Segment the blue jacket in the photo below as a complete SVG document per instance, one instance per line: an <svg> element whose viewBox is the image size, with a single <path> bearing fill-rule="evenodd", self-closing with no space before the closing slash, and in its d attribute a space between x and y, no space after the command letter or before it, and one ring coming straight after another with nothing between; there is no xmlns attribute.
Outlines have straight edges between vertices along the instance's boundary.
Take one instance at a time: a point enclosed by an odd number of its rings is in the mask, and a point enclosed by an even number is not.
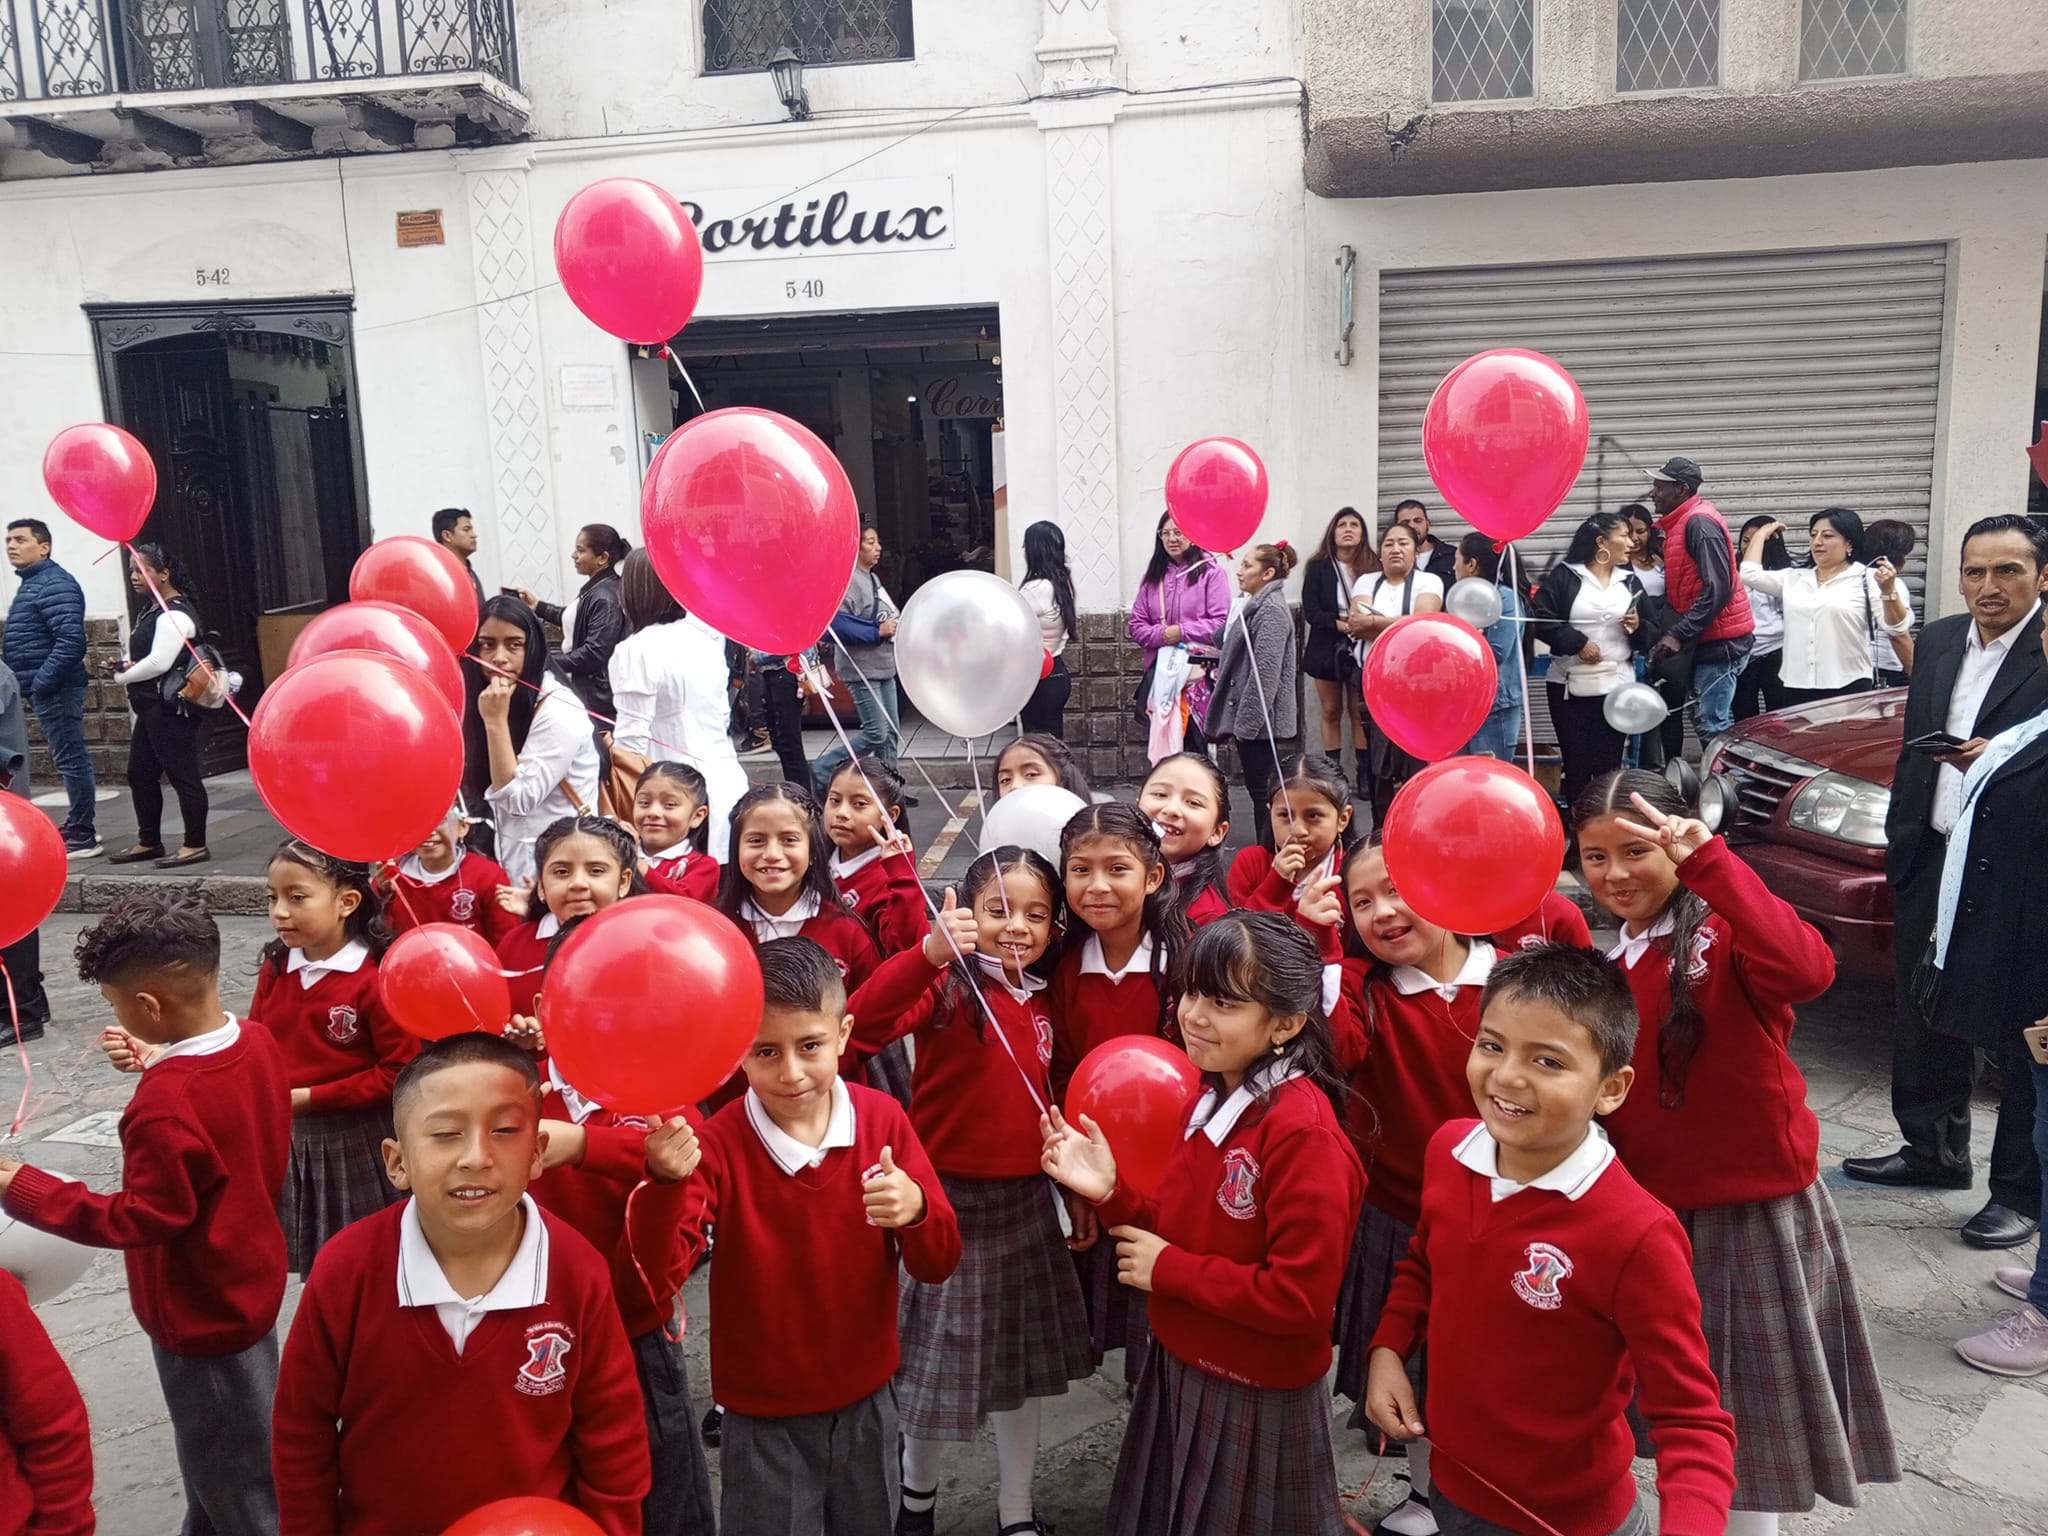
<svg viewBox="0 0 2048 1536"><path fill-rule="evenodd" d="M17 573L21 582L6 616L3 659L30 698L61 688L87 685L85 608L82 590L77 580L53 560L46 559Z"/></svg>

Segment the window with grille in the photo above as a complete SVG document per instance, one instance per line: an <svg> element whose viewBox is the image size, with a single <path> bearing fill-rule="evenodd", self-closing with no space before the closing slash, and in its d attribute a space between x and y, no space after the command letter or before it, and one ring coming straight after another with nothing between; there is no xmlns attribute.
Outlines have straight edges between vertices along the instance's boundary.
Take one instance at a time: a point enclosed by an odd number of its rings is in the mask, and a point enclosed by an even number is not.
<svg viewBox="0 0 2048 1536"><path fill-rule="evenodd" d="M1434 0L1432 44L1432 101L1447 102L1527 98L1534 95L1535 0Z"/></svg>
<svg viewBox="0 0 2048 1536"><path fill-rule="evenodd" d="M1721 48L1722 0L1617 0L1616 90L1622 92L1689 89L1718 86Z"/></svg>
<svg viewBox="0 0 2048 1536"><path fill-rule="evenodd" d="M1901 74L1907 72L1908 0L1802 0L1799 79L1813 81Z"/></svg>
<svg viewBox="0 0 2048 1536"><path fill-rule="evenodd" d="M706 74L762 71L783 48L791 49L807 65L904 60L914 57L911 0L705 0L702 10Z"/></svg>

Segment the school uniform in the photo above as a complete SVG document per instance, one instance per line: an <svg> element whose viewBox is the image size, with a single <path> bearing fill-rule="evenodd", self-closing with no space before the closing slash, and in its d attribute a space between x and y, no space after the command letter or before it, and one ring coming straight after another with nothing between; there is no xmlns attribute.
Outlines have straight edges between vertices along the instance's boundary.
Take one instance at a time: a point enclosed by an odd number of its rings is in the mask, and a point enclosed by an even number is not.
<svg viewBox="0 0 2048 1536"><path fill-rule="evenodd" d="M1553 1531L1568 1536L1641 1531L1627 1412L1633 1390L1656 1439L1660 1530L1667 1536L1717 1536L1726 1526L1734 1477L1734 1429L1721 1401L1694 1306L1688 1247L1678 1220L1634 1180L1596 1127L1558 1167L1524 1186L1498 1176L1498 1147L1479 1121L1464 1119L1439 1128L1427 1148L1422 1212L1414 1247L1399 1269L1372 1343L1406 1356L1427 1338L1431 1360L1432 1495L1487 1524L1461 1526L1440 1516L1447 1530Z"/></svg>
<svg viewBox="0 0 2048 1536"><path fill-rule="evenodd" d="M882 958L865 924L847 912L824 904L815 893L806 892L780 917L764 913L750 898L742 903L742 926L760 944L779 938L806 937L820 944L831 955L842 975L849 997L872 976ZM911 1070L904 1046L895 1043L880 1051L863 1047L842 1060L841 1075L850 1082L878 1087L906 1106L909 1102ZM735 1099L745 1087L744 1074L737 1071L706 1104L707 1113L714 1113Z"/></svg>
<svg viewBox="0 0 2048 1536"><path fill-rule="evenodd" d="M218 1029L162 1048L142 1071L121 1120L122 1188L104 1195L30 1165L16 1171L3 1208L28 1224L81 1243L123 1249L132 1306L150 1344L174 1432L187 1507L221 1536L274 1531L277 1514L266 1455L278 1361L274 1326L285 1287L286 1247L278 1216L293 1129L285 1062L267 1032L228 1016Z"/></svg>
<svg viewBox="0 0 2048 1536"><path fill-rule="evenodd" d="M300 948L263 962L251 1007L252 1020L269 1029L283 1057L290 1087L309 1089L309 1102L292 1118L290 1167L282 1209L290 1270L304 1277L321 1245L347 1224L402 1198L386 1177L381 1143L392 1134L390 1093L399 1070L418 1051L419 1041L389 1017L377 996L377 966L362 943L351 940L325 961L309 962Z"/></svg>
<svg viewBox="0 0 2048 1536"><path fill-rule="evenodd" d="M695 851L686 841L662 852L648 854L645 880L656 893L687 897L708 904L715 902L722 870L716 858L707 852Z"/></svg>
<svg viewBox="0 0 2048 1536"><path fill-rule="evenodd" d="M713 1397L723 1406L721 1531L727 1536L830 1530L836 1536L887 1536L895 1513L899 1484L897 1413L890 1386L898 1367L899 1262L916 1283L943 1284L960 1260L958 1219L904 1109L886 1094L835 1080L826 1135L814 1149L777 1127L753 1091L723 1109L703 1130L703 1159L694 1180L719 1231L710 1280ZM925 1193L925 1214L911 1226L889 1231L867 1222L863 1184L878 1171L883 1147Z"/></svg>
<svg viewBox="0 0 2048 1536"><path fill-rule="evenodd" d="M648 1446L629 1353L605 1261L572 1228L523 1197L526 1228L505 1275L481 1298L463 1299L449 1286L410 1201L362 1221L328 1245L303 1291L285 1348L278 1388L273 1457L279 1494L281 1536L392 1536L438 1532L478 1506L514 1496L552 1498L575 1506L609 1536L635 1536L649 1482Z"/></svg>
<svg viewBox="0 0 2048 1536"><path fill-rule="evenodd" d="M496 949L501 968L506 972L513 1014L537 1018L548 950L561 925L552 913L544 912L541 917L520 923L497 942Z"/></svg>
<svg viewBox="0 0 2048 1536"><path fill-rule="evenodd" d="M0 1531L12 1536L92 1536L95 1526L91 1437L85 1405L71 1372L30 1305L20 1280L0 1269Z"/></svg>
<svg viewBox="0 0 2048 1536"><path fill-rule="evenodd" d="M1231 905L1227 892L1227 876L1223 879L1216 879L1221 859L1211 850L1206 854L1171 865L1178 891L1186 892L1190 882L1201 877L1206 857L1209 878L1186 902L1185 914L1191 929L1197 930L1226 913Z"/></svg>
<svg viewBox="0 0 2048 1536"><path fill-rule="evenodd" d="M1496 953L1502 955L1548 943L1555 943L1578 947L1591 947L1591 931L1584 912L1577 903L1562 893L1554 890L1545 894L1537 910L1522 921L1493 935L1491 942Z"/></svg>
<svg viewBox="0 0 2048 1536"><path fill-rule="evenodd" d="M1717 837L1678 865L1679 880L1708 904L1687 974L1705 1023L1682 1087L1665 1080L1660 1063L1661 1026L1670 1008L1671 927L1668 913L1610 952L1626 969L1640 1018L1633 1090L1607 1122L1617 1149L1642 1187L1677 1211L1689 1236L1712 1361L1738 1429L1736 1508L1784 1513L1810 1509L1816 1496L1854 1506L1859 1483L1897 1481L1901 1474L1841 1224L1817 1169L1818 1123L1806 1100L1806 1083L1787 1051L1796 1004L1819 996L1834 980L1834 960L1825 940Z"/></svg>
<svg viewBox="0 0 2048 1536"><path fill-rule="evenodd" d="M1300 916L1297 904L1312 882L1336 871L1342 850L1335 845L1325 858L1306 869L1297 880L1290 882L1274 869L1274 855L1262 846L1252 845L1238 851L1231 866L1227 883L1232 905L1249 910L1288 913L1315 940L1320 957L1327 964L1335 964L1344 958L1339 926L1309 923Z"/></svg>
<svg viewBox="0 0 2048 1536"><path fill-rule="evenodd" d="M868 928L882 958L919 945L930 930L930 918L914 860L909 854L895 853L876 846L849 860L836 851L830 860L830 871L844 908Z"/></svg>
<svg viewBox="0 0 2048 1536"><path fill-rule="evenodd" d="M1335 1483L1325 1379L1331 1356L1331 1319L1366 1178L1327 1098L1311 1080L1283 1072L1277 1081L1249 1083L1225 1096L1212 1087L1199 1101L1155 1195L1147 1200L1120 1186L1099 1207L1103 1228L1130 1224L1166 1240L1153 1269L1150 1315L1157 1342L1133 1403L1111 1493L1108 1529L1119 1536L1201 1536L1220 1531L1256 1531L1281 1536L1322 1536L1345 1529Z"/></svg>
<svg viewBox="0 0 2048 1536"><path fill-rule="evenodd" d="M518 918L497 901L498 890L511 882L500 864L475 852L458 848L456 860L446 871L427 871L416 852L405 855L391 872L392 898L384 904L383 917L394 936L426 923L452 923L479 934L494 946L518 924Z"/></svg>
<svg viewBox="0 0 2048 1536"><path fill-rule="evenodd" d="M1053 1033L1037 976L1013 988L1000 968L977 964L976 980L994 1023L951 968L935 971L919 948L884 961L851 1001L855 1039L870 1050L913 1035L917 1041L909 1118L957 1215L963 1244L960 1264L943 1284L910 1277L898 1314L903 1359L894 1386L904 1434L924 1440L971 1441L987 1414L1018 1408L1029 1398L1057 1395L1092 1372L1081 1292L1054 1207L1055 1193L1039 1167L1043 1143L1037 1122L1048 1099Z"/></svg>

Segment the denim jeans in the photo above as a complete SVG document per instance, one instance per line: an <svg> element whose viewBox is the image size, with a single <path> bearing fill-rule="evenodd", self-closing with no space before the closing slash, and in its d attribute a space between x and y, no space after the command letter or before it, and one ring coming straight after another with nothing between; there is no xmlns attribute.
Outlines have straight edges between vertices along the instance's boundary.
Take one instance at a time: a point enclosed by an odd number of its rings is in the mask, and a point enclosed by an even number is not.
<svg viewBox="0 0 2048 1536"><path fill-rule="evenodd" d="M2044 1174L2041 1214L2044 1231L2048 1231L2048 1067L2030 1058L2029 1063L2034 1079L2035 1098L2033 1144ZM2048 1241L2044 1241L2037 1253L2033 1277L2029 1289L2029 1301L2039 1311L2048 1316Z"/></svg>
<svg viewBox="0 0 2048 1536"><path fill-rule="evenodd" d="M1464 752L1470 755L1484 755L1504 760L1514 760L1521 737L1521 705L1517 703L1493 709L1486 720L1465 747Z"/></svg>
<svg viewBox="0 0 2048 1536"><path fill-rule="evenodd" d="M1749 657L1745 653L1725 660L1697 660L1693 671L1692 685L1695 730L1702 747L1731 728L1734 696L1737 683Z"/></svg>
<svg viewBox="0 0 2048 1536"><path fill-rule="evenodd" d="M851 738L856 756L875 755L894 766L898 758L899 715L896 678L892 676L864 682L858 677L847 677L846 684L859 712L859 729ZM813 764L813 783L821 802L828 791L832 777L848 759L844 743L834 743Z"/></svg>
<svg viewBox="0 0 2048 1536"><path fill-rule="evenodd" d="M69 801L69 813L62 830L68 846L90 844L95 838L96 809L94 769L83 730L84 686L54 688L31 695L29 701L65 785Z"/></svg>

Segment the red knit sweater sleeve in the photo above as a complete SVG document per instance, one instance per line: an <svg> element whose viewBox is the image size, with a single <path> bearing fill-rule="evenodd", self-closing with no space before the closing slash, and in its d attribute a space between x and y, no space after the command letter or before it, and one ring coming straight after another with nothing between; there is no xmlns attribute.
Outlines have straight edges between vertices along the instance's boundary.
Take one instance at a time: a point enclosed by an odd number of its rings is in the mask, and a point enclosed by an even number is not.
<svg viewBox="0 0 2048 1536"><path fill-rule="evenodd" d="M591 1518L609 1536L641 1536L641 1505L650 1485L650 1455L636 1368L617 1308L606 1285L585 1310L581 1343L589 1351L577 1376L568 1450L572 1461L567 1500Z"/></svg>
<svg viewBox="0 0 2048 1536"><path fill-rule="evenodd" d="M853 917L841 914L843 929L843 942L839 947L843 949L847 965L847 984L850 992L858 989L875 974L881 962L882 954L866 927Z"/></svg>
<svg viewBox="0 0 2048 1536"><path fill-rule="evenodd" d="M1753 869L1717 837L1710 839L1678 866L1679 876L1727 926L1737 969L1753 998L1760 1005L1797 1004L1819 997L1835 980L1835 961L1826 940L1788 903L1771 892Z"/></svg>
<svg viewBox="0 0 2048 1536"><path fill-rule="evenodd" d="M927 1284L940 1284L950 1277L959 1262L962 1247L957 1215L906 1113L891 1100L885 1100L893 1114L888 1135L891 1155L899 1169L916 1181L925 1197L926 1210L918 1222L897 1232L904 1265L913 1278Z"/></svg>
<svg viewBox="0 0 2048 1536"><path fill-rule="evenodd" d="M854 1020L853 1039L865 1050L872 1052L911 1034L932 1020L937 1009L940 986L947 971L931 967L920 945L883 960L866 982L852 992L848 1006Z"/></svg>
<svg viewBox="0 0 2048 1536"><path fill-rule="evenodd" d="M337 1271L317 1265L305 1286L282 1351L273 1410L272 1462L279 1512L279 1536L338 1536L340 1525L340 1421L343 1377L340 1344L329 1315L328 1285L336 1281Z"/></svg>
<svg viewBox="0 0 2048 1536"><path fill-rule="evenodd" d="M1372 962L1348 959L1341 964L1342 980L1336 1005L1329 1013L1329 1022L1337 1068L1347 1077L1362 1066L1368 1050L1367 1020L1369 1016L1369 1005L1366 994L1366 979L1370 972Z"/></svg>
<svg viewBox="0 0 2048 1536"><path fill-rule="evenodd" d="M1241 849L1233 859L1227 879L1227 886L1234 905L1248 910L1283 912L1291 911L1295 904L1292 882L1274 872L1273 855L1261 846L1255 844Z"/></svg>
<svg viewBox="0 0 2048 1536"><path fill-rule="evenodd" d="M1454 1136L1463 1135L1470 1122L1445 1125L1432 1138L1425 1155L1424 1198L1415 1234L1407 1253L1397 1265L1370 1346L1391 1348L1406 1360L1426 1336L1434 1282L1428 1256L1432 1214L1428 1196L1430 1177L1444 1177L1443 1166Z"/></svg>
<svg viewBox="0 0 2048 1536"><path fill-rule="evenodd" d="M891 854L881 861L888 877L881 904L873 919L876 938L882 955L889 956L918 946L929 932L930 920L915 860L910 854Z"/></svg>
<svg viewBox="0 0 2048 1536"><path fill-rule="evenodd" d="M376 1057L371 1065L340 1079L309 1086L306 1113L325 1114L388 1103L397 1074L417 1052L421 1041L396 1023L383 1007L377 995L374 968L365 966L371 973L362 1004L363 1019Z"/></svg>
<svg viewBox="0 0 2048 1536"><path fill-rule="evenodd" d="M37 1227L90 1246L123 1249L163 1246L188 1230L199 1216L199 1188L217 1183L225 1174L209 1147L184 1121L168 1114L123 1123L123 1187L108 1194L97 1194L80 1182L59 1178L31 1165L19 1168L5 1197L5 1208Z"/></svg>
<svg viewBox="0 0 2048 1536"><path fill-rule="evenodd" d="M31 1501L24 1536L91 1536L96 1526L92 1501L93 1465L87 1410L71 1372L30 1307L22 1284L10 1273L0 1269L0 1439L10 1447Z"/></svg>

